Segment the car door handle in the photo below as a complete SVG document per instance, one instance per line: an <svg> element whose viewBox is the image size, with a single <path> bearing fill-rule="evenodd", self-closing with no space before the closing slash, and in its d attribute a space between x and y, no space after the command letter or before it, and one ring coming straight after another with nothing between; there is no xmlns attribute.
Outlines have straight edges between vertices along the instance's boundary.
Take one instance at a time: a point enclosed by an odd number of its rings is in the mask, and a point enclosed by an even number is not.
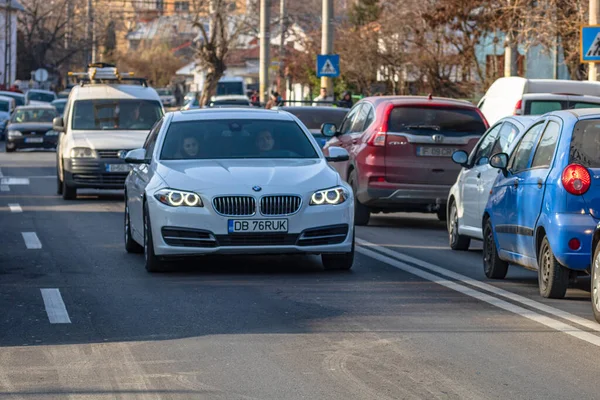
<svg viewBox="0 0 600 400"><path fill-rule="evenodd" d="M513 182L514 187L517 188L519 186L519 182L518 179L515 179Z"/></svg>
<svg viewBox="0 0 600 400"><path fill-rule="evenodd" d="M542 179L538 179L537 184L538 188L540 188L541 189L543 185L543 183Z"/></svg>
<svg viewBox="0 0 600 400"><path fill-rule="evenodd" d="M481 173L480 171L477 175L478 180L480 177L481 179Z"/></svg>

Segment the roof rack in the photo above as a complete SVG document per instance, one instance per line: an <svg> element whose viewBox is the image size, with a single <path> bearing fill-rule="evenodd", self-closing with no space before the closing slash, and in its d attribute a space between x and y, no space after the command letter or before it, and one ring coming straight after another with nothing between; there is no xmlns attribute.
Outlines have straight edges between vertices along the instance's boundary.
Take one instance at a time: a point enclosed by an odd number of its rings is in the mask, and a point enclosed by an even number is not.
<svg viewBox="0 0 600 400"><path fill-rule="evenodd" d="M80 85L104 83L105 84L118 84L124 82L135 82L145 87L148 87L147 79L143 78L133 77L134 73L130 72L126 73L126 77L121 75L115 65L106 63L93 63L88 65L88 69L87 72L69 72L67 76L78 78Z"/></svg>

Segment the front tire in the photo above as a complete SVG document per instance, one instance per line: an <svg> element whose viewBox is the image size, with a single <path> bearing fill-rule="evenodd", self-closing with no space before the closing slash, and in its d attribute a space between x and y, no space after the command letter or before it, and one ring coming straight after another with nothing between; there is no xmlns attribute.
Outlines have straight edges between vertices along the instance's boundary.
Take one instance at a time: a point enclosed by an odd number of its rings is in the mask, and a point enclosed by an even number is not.
<svg viewBox="0 0 600 400"><path fill-rule="evenodd" d="M124 230L125 248L128 253L133 253L140 254L144 252L144 247L137 243L132 237L131 233L131 229L129 209L127 203L127 194L125 194L125 209L124 226Z"/></svg>
<svg viewBox="0 0 600 400"><path fill-rule="evenodd" d="M62 182L62 196L64 200L75 200L77 196L77 189L68 185L64 179Z"/></svg>
<svg viewBox="0 0 600 400"><path fill-rule="evenodd" d="M7 143L5 147L5 151L8 153L9 152L15 152L16 148L14 145L10 145Z"/></svg>
<svg viewBox="0 0 600 400"><path fill-rule="evenodd" d="M355 223L355 225L359 226L363 226L368 225L370 218L370 212L369 208L364 205L359 201L357 197L358 185L358 179L357 175L356 170L352 170L349 176L349 182L353 190L354 194Z"/></svg>
<svg viewBox="0 0 600 400"><path fill-rule="evenodd" d="M162 272L166 271L165 267L162 261L155 253L154 250L153 240L148 208L147 204L145 202L144 207L144 245L145 267L147 271L152 273L157 272Z"/></svg>
<svg viewBox="0 0 600 400"><path fill-rule="evenodd" d="M494 237L493 228L490 221L487 219L484 230L484 245L483 254L484 258L483 260L484 272L486 276L491 279L504 279L508 270L508 263L500 259L498 253Z"/></svg>
<svg viewBox="0 0 600 400"><path fill-rule="evenodd" d="M540 250L538 258L538 280L540 293L541 297L559 299L564 297L568 288L569 278L569 270L565 267L561 265L555 257L549 243L547 237L544 237Z"/></svg>
<svg viewBox="0 0 600 400"><path fill-rule="evenodd" d="M452 202L450 212L450 217L448 221L447 226L449 237L449 244L451 249L457 251L467 251L469 248L471 239L469 237L459 234L459 228L458 211L455 202Z"/></svg>
<svg viewBox="0 0 600 400"><path fill-rule="evenodd" d="M353 266L355 250L354 233L353 234L351 251L347 253L337 254L322 254L321 257L323 266L325 270L350 270Z"/></svg>
<svg viewBox="0 0 600 400"><path fill-rule="evenodd" d="M440 207L436 213L438 220L442 222L446 222L447 220L447 211L445 207Z"/></svg>

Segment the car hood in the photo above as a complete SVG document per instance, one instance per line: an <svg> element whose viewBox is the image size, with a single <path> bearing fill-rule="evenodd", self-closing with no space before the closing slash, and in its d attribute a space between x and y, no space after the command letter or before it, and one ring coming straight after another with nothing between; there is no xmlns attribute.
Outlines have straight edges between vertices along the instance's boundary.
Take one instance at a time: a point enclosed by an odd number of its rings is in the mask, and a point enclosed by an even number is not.
<svg viewBox="0 0 600 400"><path fill-rule="evenodd" d="M52 128L52 124L53 123L50 122L46 123L11 123L8 125L8 129L12 130L25 131L34 131L51 130Z"/></svg>
<svg viewBox="0 0 600 400"><path fill-rule="evenodd" d="M100 150L107 149L134 149L142 147L149 132L145 130L139 130L113 131L102 130L98 131L73 131L72 135L74 143L74 147L87 147Z"/></svg>
<svg viewBox="0 0 600 400"><path fill-rule="evenodd" d="M242 160L184 160L162 161L158 168L157 172L169 187L194 191L216 189L222 194L243 194L252 193L253 186L261 186L260 194L271 193L291 192L295 193L332 187L340 184L339 177L336 171L331 168L324 159L244 159Z"/></svg>

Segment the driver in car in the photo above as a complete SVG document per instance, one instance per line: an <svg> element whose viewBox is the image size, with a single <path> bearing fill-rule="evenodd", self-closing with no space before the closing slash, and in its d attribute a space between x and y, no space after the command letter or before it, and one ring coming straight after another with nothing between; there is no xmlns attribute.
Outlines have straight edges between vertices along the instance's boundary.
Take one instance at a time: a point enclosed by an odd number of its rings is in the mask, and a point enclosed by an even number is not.
<svg viewBox="0 0 600 400"><path fill-rule="evenodd" d="M256 140L257 149L262 153L269 153L274 147L275 142L271 132L268 130L263 130L258 133Z"/></svg>

